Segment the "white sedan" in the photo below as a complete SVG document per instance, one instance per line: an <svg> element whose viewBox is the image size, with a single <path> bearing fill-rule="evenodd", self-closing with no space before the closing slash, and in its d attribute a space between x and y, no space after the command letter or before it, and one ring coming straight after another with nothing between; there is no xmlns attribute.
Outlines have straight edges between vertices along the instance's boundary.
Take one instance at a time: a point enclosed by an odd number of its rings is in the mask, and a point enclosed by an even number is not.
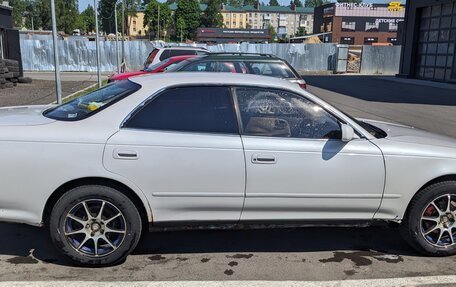
<svg viewBox="0 0 456 287"><path fill-rule="evenodd" d="M413 247L426 255L456 255L456 140L401 125L354 119L286 80L250 75L215 73L171 73L159 75L138 77L114 83L60 106L13 107L0 109L0 220L49 227L52 240L59 250L79 264L100 266L119 263L134 249L142 233L151 225L251 223L330 223L353 224L387 221L400 223L402 234Z"/></svg>

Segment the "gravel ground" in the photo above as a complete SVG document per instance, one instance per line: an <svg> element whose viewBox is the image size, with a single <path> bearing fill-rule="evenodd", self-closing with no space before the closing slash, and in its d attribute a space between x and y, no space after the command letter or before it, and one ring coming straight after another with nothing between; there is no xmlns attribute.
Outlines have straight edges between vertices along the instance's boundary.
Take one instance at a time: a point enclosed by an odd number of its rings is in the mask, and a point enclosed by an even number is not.
<svg viewBox="0 0 456 287"><path fill-rule="evenodd" d="M48 104L56 100L55 89L55 81L39 80L33 80L32 84L19 84L16 87L7 89L0 89L0 107L5 106L29 105L40 104ZM78 91L95 83L92 81L62 81L62 96L64 97Z"/></svg>

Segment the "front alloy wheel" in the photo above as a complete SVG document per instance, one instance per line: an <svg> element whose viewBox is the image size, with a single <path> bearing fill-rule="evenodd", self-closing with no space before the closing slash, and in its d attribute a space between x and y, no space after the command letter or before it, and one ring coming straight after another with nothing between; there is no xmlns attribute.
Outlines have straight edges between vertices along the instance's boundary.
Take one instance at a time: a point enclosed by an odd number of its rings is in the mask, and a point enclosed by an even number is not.
<svg viewBox="0 0 456 287"><path fill-rule="evenodd" d="M406 241L415 249L424 254L434 256L445 256L456 255L456 181L451 180L434 183L424 188L416 194L410 203L407 211L400 226L401 233Z"/></svg>
<svg viewBox="0 0 456 287"><path fill-rule="evenodd" d="M440 196L430 202L424 210L421 219L421 234L429 244L439 247L450 247L456 244L456 194L446 194L441 196Z"/></svg>
<svg viewBox="0 0 456 287"><path fill-rule="evenodd" d="M53 209L49 220L50 234L52 241L59 251L79 265L99 266L106 266L120 263L135 248L140 238L142 227L142 222L137 208L129 198L119 191L113 188L105 186L89 185L74 188L66 193L58 200Z"/></svg>

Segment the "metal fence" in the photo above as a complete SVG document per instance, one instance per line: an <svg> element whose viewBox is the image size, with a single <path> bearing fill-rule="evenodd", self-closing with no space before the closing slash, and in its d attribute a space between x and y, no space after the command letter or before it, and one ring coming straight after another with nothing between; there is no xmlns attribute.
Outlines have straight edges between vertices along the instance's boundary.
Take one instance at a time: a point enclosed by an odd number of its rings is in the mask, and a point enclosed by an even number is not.
<svg viewBox="0 0 456 287"><path fill-rule="evenodd" d="M207 46L203 44L191 45L167 43L167 45L190 46L197 46L204 47L213 52L237 52L273 54L288 61L296 70L308 72L336 71L336 66L338 49L336 44L251 44L247 43L237 44L222 44ZM64 40L59 40L59 57L61 71L97 71L95 42L77 38ZM52 42L51 37L34 38L21 36L21 49L24 71L54 71ZM400 47L386 47L364 46L362 58L361 69L361 74L396 74L399 70ZM154 47L164 44L161 42L137 41L125 41L126 61L128 69L137 69L141 68L145 59ZM100 41L101 59L101 68L103 72L116 71L115 41Z"/></svg>
<svg viewBox="0 0 456 287"><path fill-rule="evenodd" d="M363 46L362 55L361 66L360 73L367 75L396 75L399 71L401 50L401 46Z"/></svg>
<svg viewBox="0 0 456 287"><path fill-rule="evenodd" d="M273 54L281 58L285 59L297 69L304 71L322 71L333 70L334 64L335 54L337 50L334 44L246 44L222 44L210 46L198 45L205 47L214 52L240 52ZM96 49L95 42L80 40L59 40L59 56L61 71L96 71ZM41 40L27 39L21 38L21 48L24 70L29 71L54 71L53 57L52 40ZM153 43L146 41L126 41L125 46L127 67L130 69L137 69L141 67L146 57L157 43ZM101 67L103 72L113 71L116 69L115 42L109 41L100 41L101 59Z"/></svg>

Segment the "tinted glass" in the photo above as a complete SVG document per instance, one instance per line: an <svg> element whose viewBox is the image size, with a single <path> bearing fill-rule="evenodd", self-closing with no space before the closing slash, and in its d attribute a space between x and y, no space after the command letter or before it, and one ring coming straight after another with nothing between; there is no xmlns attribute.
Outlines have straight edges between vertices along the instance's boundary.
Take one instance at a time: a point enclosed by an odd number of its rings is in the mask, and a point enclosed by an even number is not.
<svg viewBox="0 0 456 287"><path fill-rule="evenodd" d="M256 88L236 88L236 94L239 105L243 129L243 133L247 135L276 137L297 138L324 139L341 139L341 129L338 120L319 106L312 102L302 97L289 92Z"/></svg>
<svg viewBox="0 0 456 287"><path fill-rule="evenodd" d="M171 89L164 92L154 99L132 117L129 121L126 126L132 128L159 130L196 132L227 133L237 133L237 125L229 89L225 87L185 87Z"/></svg>
<svg viewBox="0 0 456 287"><path fill-rule="evenodd" d="M93 92L75 99L69 102L56 107L49 110L44 113L45 116L54 119L59 120L74 121L84 119L115 102L131 94L139 89L140 85L126 80L121 81L117 81Z"/></svg>
<svg viewBox="0 0 456 287"><path fill-rule="evenodd" d="M217 62L196 62L182 68L180 71L193 72L216 72Z"/></svg>
<svg viewBox="0 0 456 287"><path fill-rule="evenodd" d="M170 59L166 59L166 60L161 61L155 64L151 64L144 70L149 72L152 71L153 71L158 68L164 65L170 61Z"/></svg>
<svg viewBox="0 0 456 287"><path fill-rule="evenodd" d="M294 78L296 77L289 67L284 63L276 62L246 62L247 67L250 69L251 73L259 75L276 77L281 78Z"/></svg>

